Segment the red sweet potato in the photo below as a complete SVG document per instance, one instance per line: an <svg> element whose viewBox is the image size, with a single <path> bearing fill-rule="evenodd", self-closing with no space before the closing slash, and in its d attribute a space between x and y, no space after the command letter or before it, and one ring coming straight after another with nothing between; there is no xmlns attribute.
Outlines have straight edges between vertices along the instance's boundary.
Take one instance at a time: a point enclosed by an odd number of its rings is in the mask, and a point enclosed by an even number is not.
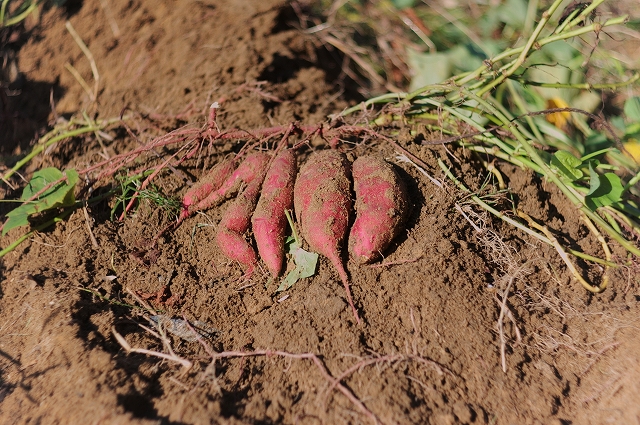
<svg viewBox="0 0 640 425"><path fill-rule="evenodd" d="M236 261L243 265L246 277L250 277L257 265L257 256L252 246L244 237L244 233L249 229L251 216L256 206L266 171L267 161L263 164L258 166L253 169L254 174L253 177L246 187L229 206L223 215L218 225L216 236L216 243L225 256L231 260Z"/></svg>
<svg viewBox="0 0 640 425"><path fill-rule="evenodd" d="M285 210L293 208L293 191L297 168L295 153L291 150L287 149L279 153L272 163L268 171L263 184L260 197L252 217L252 227L258 250L260 256L273 276L277 277L281 272L284 259L284 243L287 227L287 222Z"/></svg>
<svg viewBox="0 0 640 425"><path fill-rule="evenodd" d="M253 273L257 265L257 257L254 249L242 235L228 230L229 229L220 229L216 234L216 242L225 256L231 260L236 261L242 265L245 272L245 275L248 279Z"/></svg>
<svg viewBox="0 0 640 425"><path fill-rule="evenodd" d="M198 211L207 209L220 203L237 192L243 184L248 185L259 176L264 177L265 170L271 158L271 156L263 152L255 152L247 155L243 161L238 167L219 187L197 203L192 205L188 214Z"/></svg>
<svg viewBox="0 0 640 425"><path fill-rule="evenodd" d="M205 198L214 191L218 190L231 175L236 167L237 164L235 158L228 158L217 164L194 184L184 195L182 201L182 212L180 218L182 220L189 216L189 210Z"/></svg>
<svg viewBox="0 0 640 425"><path fill-rule="evenodd" d="M352 207L351 194L351 181L350 164L344 155L336 151L328 150L312 154L309 159L301 168L294 187L294 201L297 220L301 228L302 233L312 250L327 257L336 269L344 285L349 303L357 322L361 323L353 302L349 286L349 280L341 258L340 250L347 235L349 220L349 215Z"/></svg>
<svg viewBox="0 0 640 425"><path fill-rule="evenodd" d="M409 210L409 203L407 190L405 184L391 164L376 156L363 156L356 159L352 166L352 170L356 200L355 206L356 212L356 218L349 235L349 251L353 258L362 263L367 263L378 259L392 241L403 229L407 219Z"/></svg>

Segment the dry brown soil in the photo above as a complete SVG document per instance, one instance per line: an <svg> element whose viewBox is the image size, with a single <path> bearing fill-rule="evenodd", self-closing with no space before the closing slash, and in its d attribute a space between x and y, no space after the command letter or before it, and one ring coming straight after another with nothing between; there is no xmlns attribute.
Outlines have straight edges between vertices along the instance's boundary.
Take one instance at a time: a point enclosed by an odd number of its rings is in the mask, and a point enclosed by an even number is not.
<svg viewBox="0 0 640 425"><path fill-rule="evenodd" d="M407 230L386 254L386 266L361 266L348 261L353 297L364 323L356 325L336 271L322 258L317 274L279 295L262 271L246 282L238 265L225 261L213 241L214 227L225 205L192 217L150 249L144 244L169 222L166 213L146 202L124 221L110 220L113 199L79 210L50 229L36 234L2 259L0 271L0 424L188 423L307 424L368 423L431 424L640 424L640 305L639 269L625 266L610 271L610 287L601 295L589 295L571 276L554 250L475 209L449 186L441 190L409 164L396 162L393 148L370 139L365 143L340 145L351 160L365 152L385 156L404 170L414 205ZM10 39L23 77L12 85L3 115L3 160L9 165L30 149L28 141L47 124L83 110L97 118L117 117L126 106L134 139L120 125L99 142L96 136L64 140L30 163L25 175L45 166L84 168L188 123L203 124L211 101L221 101L219 127L252 129L292 123L315 124L359 100L340 71L339 57L308 40L292 27L297 15L283 1L87 0L67 2L65 7L42 10L40 21ZM519 207L550 227L563 243L602 257L601 248L562 196L534 175L498 163ZM146 301L168 317L201 321L216 332L200 341L186 341L173 332L165 338L174 354L193 363L188 371L177 362L142 353L127 353L111 333L114 328L132 347L166 353L171 349L155 335L129 291L153 296ZM160 175L155 183L170 196L177 196L222 154L238 148L234 140L203 150L200 163L194 159ZM100 77L96 104L64 65L71 64L92 88L94 81L88 61L64 25L67 18L90 49ZM441 179L436 158L451 159L442 147L420 147L402 136L399 141L428 164L428 172ZM479 188L484 179L473 159L461 151L452 151L461 161L453 169L470 187ZM602 271L593 265L576 262L587 279L600 282ZM22 234L16 229L0 240L3 248ZM504 339L506 373L501 366L501 334ZM623 264L623 252L612 243L615 258ZM94 183L97 191L110 187L111 180ZM228 352L231 357L212 360L212 352ZM508 212L509 200L504 196L496 205ZM130 170L150 164L144 156ZM503 292L510 287L503 310ZM470 221L455 208L457 202Z"/></svg>

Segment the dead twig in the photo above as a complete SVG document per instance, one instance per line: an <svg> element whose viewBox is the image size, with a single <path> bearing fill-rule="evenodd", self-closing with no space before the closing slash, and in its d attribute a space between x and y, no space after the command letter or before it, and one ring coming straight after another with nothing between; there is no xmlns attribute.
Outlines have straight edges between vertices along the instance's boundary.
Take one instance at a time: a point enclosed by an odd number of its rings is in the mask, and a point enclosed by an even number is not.
<svg viewBox="0 0 640 425"><path fill-rule="evenodd" d="M504 307L506 310L505 314L509 319L512 323L514 331L516 335L516 340L518 343L522 342L522 336L514 316L511 310L508 305ZM498 304L502 309L502 301L498 298L497 294L494 298Z"/></svg>
<svg viewBox="0 0 640 425"><path fill-rule="evenodd" d="M503 325L503 321L506 311L506 303L510 289L515 279L515 275L512 275L509 280L507 286L504 291L502 295L502 300L499 318L498 319L498 330L500 338L500 349L502 370L506 373L506 339L504 333Z"/></svg>
<svg viewBox="0 0 640 425"><path fill-rule="evenodd" d="M228 358L265 357L281 357L291 359L306 359L312 361L325 379L332 385L331 389L335 388L343 394L343 395L375 424L381 423L376 415L364 405L364 403L354 395L352 391L345 386L338 380L332 376L320 358L315 353L291 353L282 351L262 350L251 351L253 352L233 351L214 353L212 358L214 362L219 359Z"/></svg>
<svg viewBox="0 0 640 425"><path fill-rule="evenodd" d="M99 87L100 78L96 64L93 56L91 52L78 34L73 27L70 21L66 21L65 25L67 29L75 41L89 61L94 79L94 85L93 92L89 93L91 101L95 102L97 98Z"/></svg>
<svg viewBox="0 0 640 425"><path fill-rule="evenodd" d="M121 334L116 331L115 327L112 327L112 332L114 336L118 342L123 348L128 353L138 353L152 356L176 362L182 365L185 369L185 371L189 370L192 366L192 362L186 359L180 357L176 355L172 352L169 354L164 353L145 349L141 348L135 348L131 347Z"/></svg>
<svg viewBox="0 0 640 425"><path fill-rule="evenodd" d="M278 356L293 359L308 359L312 361L326 380L332 385L331 389L336 388L367 416L371 419L374 424L380 423L377 416L372 412L346 387L338 380L331 375L318 356L312 353L295 354L281 351L261 350L250 352L240 352L236 351L222 352L215 352L200 336L191 325L184 314L183 318L189 328L194 334L197 340L213 360L212 364L217 360L223 358L230 358L237 357L241 358L263 356Z"/></svg>
<svg viewBox="0 0 640 425"><path fill-rule="evenodd" d="M108 1L106 0L100 0L101 7L105 13L107 20L109 24L114 37L119 40L121 32L117 23L114 17L114 14L112 10Z"/></svg>
<svg viewBox="0 0 640 425"><path fill-rule="evenodd" d="M86 203L85 203L82 208L84 215L85 221L87 228L92 244L92 246L96 249L100 248L99 247L98 243L92 231L90 218L87 210Z"/></svg>

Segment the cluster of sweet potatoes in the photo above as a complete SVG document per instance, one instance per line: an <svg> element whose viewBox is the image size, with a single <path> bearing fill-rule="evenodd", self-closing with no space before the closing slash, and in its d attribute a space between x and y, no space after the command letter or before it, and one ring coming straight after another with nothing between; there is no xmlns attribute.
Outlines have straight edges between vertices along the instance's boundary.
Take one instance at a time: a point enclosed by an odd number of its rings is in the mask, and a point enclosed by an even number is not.
<svg viewBox="0 0 640 425"><path fill-rule="evenodd" d="M274 277L280 276L284 262L284 242L288 227L285 211L295 208L295 216L304 238L312 250L328 258L334 266L344 284L355 317L359 320L351 298L347 276L340 251L348 237L349 254L359 263L368 263L379 259L391 242L404 228L408 216L409 204L406 186L392 165L377 156L361 156L351 164L345 155L335 150L314 151L298 172L295 151L285 148L274 157L264 152L249 153L239 165L235 159L224 160L187 191L182 200L183 210L181 218L185 218L195 211L208 208L232 196L236 196L224 212L216 231L216 241L220 249L228 258L241 264L248 276L254 271L260 258ZM258 255L247 237L250 226L258 249ZM352 216L355 206L355 221Z"/></svg>

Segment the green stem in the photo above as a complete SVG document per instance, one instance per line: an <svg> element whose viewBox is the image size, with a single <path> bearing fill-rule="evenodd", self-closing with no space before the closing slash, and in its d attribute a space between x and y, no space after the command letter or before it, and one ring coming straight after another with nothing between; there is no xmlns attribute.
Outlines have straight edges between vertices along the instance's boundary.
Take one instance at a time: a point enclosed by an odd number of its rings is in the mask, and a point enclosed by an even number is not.
<svg viewBox="0 0 640 425"><path fill-rule="evenodd" d="M13 174L30 161L36 156L42 152L48 147L57 142L66 138L77 136L81 134L92 132L103 128L99 126L88 126L66 132L50 139L46 142L38 145L26 156L15 164L1 179L5 180L9 179Z"/></svg>
<svg viewBox="0 0 640 425"><path fill-rule="evenodd" d="M508 223L522 230L526 233L546 243L552 243L544 236L534 231L500 212L489 205L476 195L471 192L468 188L455 177L441 159L438 159L438 164L448 178L461 190L466 193L469 193L472 200L486 210L495 216Z"/></svg>
<svg viewBox="0 0 640 425"><path fill-rule="evenodd" d="M594 0L591 4L580 13L577 17L566 20L569 21L562 30L566 30L574 27L584 22L585 18L598 6L604 2L604 0Z"/></svg>
<svg viewBox="0 0 640 425"><path fill-rule="evenodd" d="M520 110L521 114L525 115L525 119L527 123L532 130L536 140L543 140L542 133L541 135L539 128L534 124L532 116L528 115L529 111L526 106L525 102L517 91L512 81L506 81L506 85L516 105Z"/></svg>
<svg viewBox="0 0 640 425"><path fill-rule="evenodd" d="M74 205L69 207L52 219L35 227L27 233L21 236L5 248L0 251L0 258L15 249L20 244L32 236L35 232L40 231L52 225L61 221L78 208L84 205L85 201L77 201ZM93 205L107 198L120 191L121 187L115 187L104 193L88 199L86 202L87 205ZM130 177L130 179L139 178L152 173L148 170L135 176Z"/></svg>
<svg viewBox="0 0 640 425"><path fill-rule="evenodd" d="M541 19L533 33L529 38L516 60L510 68L493 81L485 86L476 93L479 97L490 91L495 87L500 84L508 77L520 68L525 61L534 44L537 40L543 28L545 27L551 16L561 4L564 0L555 0L554 2L548 10L544 12Z"/></svg>
<svg viewBox="0 0 640 425"><path fill-rule="evenodd" d="M61 221L73 212L78 207L74 206L69 208L61 213L61 214L35 227L30 231L17 239L8 246L0 251L0 258L13 250L20 244L32 236L35 232L40 231L52 225Z"/></svg>
<svg viewBox="0 0 640 425"><path fill-rule="evenodd" d="M497 157L519 167L524 168L528 168L538 173L541 173L541 171L537 164L531 161L527 158L522 156L512 155L500 150L491 148L489 147L473 145L474 144L464 144L463 146L467 149L480 153L482 153Z"/></svg>
<svg viewBox="0 0 640 425"><path fill-rule="evenodd" d="M30 5L23 11L17 15L9 18L5 22L6 11L7 5L8 7L9 0L3 0L0 9L0 28L4 27L8 27L17 24L23 20L31 13L36 9L38 5L37 1L32 1Z"/></svg>
<svg viewBox="0 0 640 425"><path fill-rule="evenodd" d="M482 66L471 72L465 72L448 79L451 83L447 91L451 91L456 87L475 81L469 88L473 90L480 89L479 94L483 94L489 91L511 76L525 61L520 59L526 57L531 49L528 42L525 46L509 49L486 61ZM593 23L575 30L545 37L536 42L533 37L540 34L536 31L529 40L537 49L551 43L576 37L587 33L599 31L605 27L621 24L628 20L628 15L609 19L602 23ZM332 119L349 115L374 104L385 104L394 101L410 101L414 98L427 92L440 85L431 85L420 88L411 93L402 92L385 94L368 100L345 110L341 113L330 117ZM494 80L496 72L488 64L492 64L514 55L520 56L501 67L497 72L501 76ZM635 82L640 76L634 76L631 80L613 86L623 86ZM489 85L485 85L487 79L493 80ZM561 1L556 0L554 6ZM595 88L600 85L591 85ZM541 22L536 30L540 27Z"/></svg>
<svg viewBox="0 0 640 425"><path fill-rule="evenodd" d="M329 117L332 119L339 117L345 116L357 111L363 110L370 106L375 104L386 103L390 103L391 101L395 101L399 102L406 97L407 93L388 93L383 95L369 99L367 101L359 103L359 104L349 108L338 114Z"/></svg>
<svg viewBox="0 0 640 425"><path fill-rule="evenodd" d="M483 65L472 72L467 72L453 77L449 80L452 84L446 85L438 84L426 86L409 93L404 92L386 94L376 97L347 109L336 116L345 116L364 109L374 104L387 103L394 100L398 102L404 101L409 102L415 98L428 92L434 90L430 95L442 92L452 92L455 88L476 80L483 79L470 87L471 90L480 89L477 93L481 95L489 91L511 76L523 64L533 44L538 48L553 42L573 38L588 33L600 30L605 27L624 23L628 18L628 14L620 17L609 19L603 23L596 23L576 29L576 30L546 37L536 42L532 37L539 35L543 22L541 21L536 30L525 46L507 50L492 58ZM489 68L486 63L496 63L506 58L518 54L518 58L501 67L498 71L499 77L493 80L495 72ZM626 82L613 84L614 87L631 84L639 79L640 75L636 74ZM607 88L612 85L601 84L603 85L591 85L592 88ZM557 0L547 12L556 9L560 0ZM493 79L491 83L485 84L488 77Z"/></svg>
<svg viewBox="0 0 640 425"><path fill-rule="evenodd" d="M102 130L108 126L122 120L126 120L127 116L122 118L114 118L93 123L88 124L81 121L72 120L65 124L67 129L71 126L81 124L83 127L71 130L67 130L64 128L55 128L39 139L38 143L30 153L19 161L8 171L4 175L1 179L6 180L36 156L47 149L50 146L64 139L77 136L83 134Z"/></svg>
<svg viewBox="0 0 640 425"><path fill-rule="evenodd" d="M98 298L111 304L132 309L147 310L147 309L142 307L129 304L113 300L105 296L96 291L89 289L90 288L78 287L79 290L87 292Z"/></svg>
<svg viewBox="0 0 640 425"><path fill-rule="evenodd" d="M616 226L619 227L617 223L620 222L624 223L631 231L635 233L636 237L640 237L640 227L637 222L632 221L629 216L624 214L626 211L628 215L629 214L624 208L616 209L611 206L606 206L608 207L604 207L605 212L610 220L613 220L616 225L611 226L615 228ZM632 216L638 217L637 214Z"/></svg>
<svg viewBox="0 0 640 425"><path fill-rule="evenodd" d="M376 104L384 104L392 102L390 101L395 101L399 103L403 101L408 102L421 95L425 95L428 91L430 95L441 93L446 93L455 89L455 85L448 86L445 84L434 84L422 87L410 93L406 92L390 93L379 96L368 100L345 110L339 114L330 116L331 119L346 116L358 111L364 110L369 106Z"/></svg>
<svg viewBox="0 0 640 425"><path fill-rule="evenodd" d="M543 38L537 42L537 46L541 47L553 42L573 38L588 33L598 31L605 27L624 23L628 19L628 15L609 19L603 23L595 23L582 27L570 32L554 35ZM465 73L464 77L456 76L452 78L458 85L462 85L482 77L483 74L487 74L487 78L494 76L494 71L490 69L488 70L486 64L469 73ZM490 63L495 63L513 55L520 54L524 51L524 46L507 50L497 55L489 60ZM508 67L515 63L515 60L506 65Z"/></svg>
<svg viewBox="0 0 640 425"><path fill-rule="evenodd" d="M0 26L4 26L4 21L6 10L9 0L3 0L0 9Z"/></svg>
<svg viewBox="0 0 640 425"><path fill-rule="evenodd" d="M567 25L581 12L577 9L573 10L568 16L565 17L565 19L554 31L555 34L563 32L566 29Z"/></svg>
<svg viewBox="0 0 640 425"><path fill-rule="evenodd" d="M623 191L623 193L627 191L633 187L639 182L640 182L640 172L638 172L635 176L630 179L628 183L624 186Z"/></svg>
<svg viewBox="0 0 640 425"><path fill-rule="evenodd" d="M466 123L473 128L477 129L479 132L486 129L480 124L476 122L471 118L463 114L455 108L453 108L441 102L432 99L426 98L421 98L420 102L432 105L448 112L453 116ZM509 146L503 141L487 132L489 136L485 136L491 138L492 142L499 147L509 153L513 155L513 148Z"/></svg>
<svg viewBox="0 0 640 425"><path fill-rule="evenodd" d="M523 29L523 36L526 37L530 36L530 32L531 32L535 24L535 20L539 4L538 0L529 0L528 3L527 12L525 17L525 21Z"/></svg>
<svg viewBox="0 0 640 425"><path fill-rule="evenodd" d="M438 164L448 178L453 181L459 189L466 193L471 194L470 198L478 205L498 218L508 223L530 235L552 246L555 244L545 236L538 233L505 215L493 208L476 195L472 194L470 190L456 178L442 160L438 159ZM567 252L575 256L585 260L612 267L617 267L618 264L572 249L562 248Z"/></svg>
<svg viewBox="0 0 640 425"><path fill-rule="evenodd" d="M289 224L292 230L292 235L294 239L297 246L301 246L300 241L298 237L295 225L293 219L291 215L291 210L285 210L285 214Z"/></svg>
<svg viewBox="0 0 640 425"><path fill-rule="evenodd" d="M508 78L515 81L525 86L534 86L547 88L566 89L574 89L591 91L594 90L613 90L628 86L634 83L640 79L640 73L635 72L628 80L617 83L605 83L601 84L581 83L545 83L527 80L521 77L512 75Z"/></svg>
<svg viewBox="0 0 640 425"><path fill-rule="evenodd" d="M546 163L540 156L538 152L520 132L516 123L509 123L509 120L496 108L489 102L473 93L467 92L468 96L480 104L488 111L503 122L503 127L512 133L532 160L539 166L543 174L557 186L573 204L599 226L607 232L607 234L619 243L628 251L640 257L640 249L635 246L618 233L601 217L585 205L583 201L574 194L549 167Z"/></svg>
<svg viewBox="0 0 640 425"><path fill-rule="evenodd" d="M625 23L628 19L630 15L624 15L619 17L609 19L602 23L597 22L583 27L578 28L578 29L560 34L549 36L539 41L538 45L542 46L558 41L577 37L590 32L600 32L605 27Z"/></svg>

